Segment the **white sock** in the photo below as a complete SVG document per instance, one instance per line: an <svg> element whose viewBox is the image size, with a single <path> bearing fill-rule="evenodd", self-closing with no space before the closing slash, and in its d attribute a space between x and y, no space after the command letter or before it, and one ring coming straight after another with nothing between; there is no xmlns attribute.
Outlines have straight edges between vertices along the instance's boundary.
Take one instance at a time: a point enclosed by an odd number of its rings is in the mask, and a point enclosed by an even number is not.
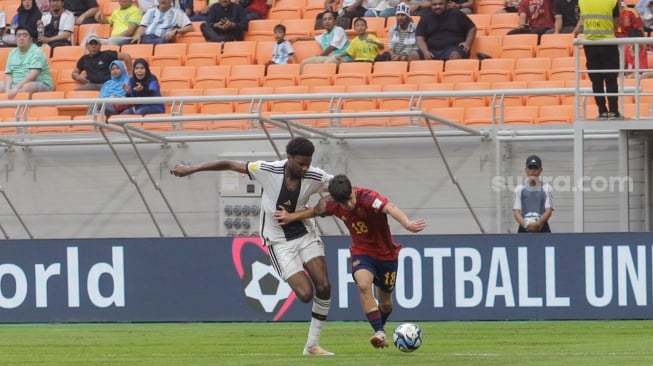
<svg viewBox="0 0 653 366"><path fill-rule="evenodd" d="M321 299L314 297L312 309L312 316L310 325L306 344L306 348L310 348L318 345L320 336L328 314L330 307L331 299Z"/></svg>

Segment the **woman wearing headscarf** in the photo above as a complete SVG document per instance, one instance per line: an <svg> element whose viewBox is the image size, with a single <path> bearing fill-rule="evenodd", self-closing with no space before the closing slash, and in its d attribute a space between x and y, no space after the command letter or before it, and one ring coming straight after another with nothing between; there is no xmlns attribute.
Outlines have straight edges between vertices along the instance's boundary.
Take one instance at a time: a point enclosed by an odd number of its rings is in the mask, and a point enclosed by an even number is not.
<svg viewBox="0 0 653 366"><path fill-rule="evenodd" d="M134 61L133 68L133 75L129 81L129 85L125 87L126 95L128 97L161 97L160 85L156 76L151 73L149 66L146 60L142 58L139 58ZM129 108L121 114L141 114L141 115L157 113L162 113L166 110L164 104L139 104Z"/></svg>
<svg viewBox="0 0 653 366"><path fill-rule="evenodd" d="M20 5L17 10L17 12L11 20L11 26L5 30L10 33L4 35L2 39L6 45L16 45L15 36L12 31L18 28L23 28L28 30L32 38L34 43L38 42L37 22L41 19L42 15L39 9L35 5L33 0L22 0Z"/></svg>
<svg viewBox="0 0 653 366"><path fill-rule="evenodd" d="M125 87L129 85L130 81L130 78L126 71L125 66L121 60L116 60L110 63L110 67L111 79L107 81L103 84L99 93L99 98L105 99L108 98L124 98L126 96L126 92ZM128 108L127 104L117 103L107 103L105 106L105 114L108 116L118 114ZM88 114L92 114L93 105L89 109ZM124 103L124 99L119 100Z"/></svg>

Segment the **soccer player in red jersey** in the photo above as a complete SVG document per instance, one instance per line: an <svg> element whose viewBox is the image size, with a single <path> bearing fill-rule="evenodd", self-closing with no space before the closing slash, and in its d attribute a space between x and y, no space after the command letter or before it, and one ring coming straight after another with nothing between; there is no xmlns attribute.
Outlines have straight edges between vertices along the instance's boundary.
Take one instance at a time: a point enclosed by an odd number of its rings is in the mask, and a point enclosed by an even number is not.
<svg viewBox="0 0 653 366"><path fill-rule="evenodd" d="M384 326L393 308L392 293L395 285L398 265L398 258L401 245L393 241L388 222L387 215L391 216L406 229L415 233L423 230L427 224L424 219L410 220L403 211L377 192L370 189L359 187L352 187L351 183L345 175L336 175L329 184L330 197L323 197L315 207L289 214L282 206L274 215L279 224L284 225L294 221L307 219L318 216L324 217L332 215L336 216L344 222L349 230L352 241L350 248L352 271L354 279L358 286L362 308L375 333L370 339L370 343L376 348L387 347L388 342ZM372 284L376 286L378 305L375 299Z"/></svg>

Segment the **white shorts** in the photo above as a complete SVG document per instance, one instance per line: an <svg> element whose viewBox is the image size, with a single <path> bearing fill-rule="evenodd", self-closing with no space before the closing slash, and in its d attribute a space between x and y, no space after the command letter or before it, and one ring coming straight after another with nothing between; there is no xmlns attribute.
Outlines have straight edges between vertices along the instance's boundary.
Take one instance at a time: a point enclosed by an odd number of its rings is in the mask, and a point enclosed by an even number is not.
<svg viewBox="0 0 653 366"><path fill-rule="evenodd" d="M324 245L319 236L309 231L307 234L299 238L288 241L275 243L269 243L269 255L273 266L281 277L286 280L295 274L304 270L304 264L314 258L326 255L324 249Z"/></svg>

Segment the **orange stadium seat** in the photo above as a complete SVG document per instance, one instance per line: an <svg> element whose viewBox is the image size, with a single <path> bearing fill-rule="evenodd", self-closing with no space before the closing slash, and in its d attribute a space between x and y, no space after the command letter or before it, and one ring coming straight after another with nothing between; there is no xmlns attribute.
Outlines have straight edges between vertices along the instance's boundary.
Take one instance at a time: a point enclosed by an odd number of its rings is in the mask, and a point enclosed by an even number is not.
<svg viewBox="0 0 653 366"><path fill-rule="evenodd" d="M525 98L525 104L531 106L554 105L558 105L561 103L559 95L555 94L556 95L527 95ZM545 80L541 81L528 81L528 89L543 89L560 88L564 88L564 81L560 80L552 81L554 80Z"/></svg>
<svg viewBox="0 0 653 366"><path fill-rule="evenodd" d="M539 108L538 115L534 122L534 123L538 124L553 123L572 123L574 120L574 105L540 105Z"/></svg>
<svg viewBox="0 0 653 366"><path fill-rule="evenodd" d="M503 58L530 58L535 57L535 50L537 46L538 38L538 34L514 34L510 35L504 35L502 38L502 43L500 57Z"/></svg>
<svg viewBox="0 0 653 366"><path fill-rule="evenodd" d="M95 23L90 24L82 24L75 27L73 44L78 45L85 46L85 42L86 38L90 35L95 35L101 38L109 38L111 34L111 27L109 24Z"/></svg>
<svg viewBox="0 0 653 366"><path fill-rule="evenodd" d="M437 83L443 70L444 65L444 61L440 60L414 60L409 65L409 69L405 76L405 83L410 84L422 84Z"/></svg>
<svg viewBox="0 0 653 366"><path fill-rule="evenodd" d="M234 102L234 108L236 113L250 113L259 111L262 112L269 112L269 103L260 100L253 97L251 101ZM259 95L273 94L274 89L271 87L244 87L239 89L238 94L241 95Z"/></svg>
<svg viewBox="0 0 653 366"><path fill-rule="evenodd" d="M473 21L476 26L477 30L476 37L486 35L490 26L491 18L491 14L472 13L467 16Z"/></svg>
<svg viewBox="0 0 653 366"><path fill-rule="evenodd" d="M65 133L69 132L69 125L52 125L50 126L30 126L28 129L28 133L33 134L54 134ZM68 116L38 116L34 121L53 121L51 122L60 121L70 121L72 117Z"/></svg>
<svg viewBox="0 0 653 366"><path fill-rule="evenodd" d="M134 61L137 58L145 58L148 62L153 53L154 48L152 44L125 44L120 47L121 52L128 53ZM58 47L54 49L56 50Z"/></svg>
<svg viewBox="0 0 653 366"><path fill-rule="evenodd" d="M68 69L63 69L58 71L57 77L55 81L55 91L61 91L65 92L66 91L73 90L76 88L81 86L82 84L72 78L72 73L73 69L72 68Z"/></svg>
<svg viewBox="0 0 653 366"><path fill-rule="evenodd" d="M182 115L194 114L199 112L199 103L195 102L178 102L174 103L166 103L166 113L176 113L181 112ZM161 92L163 96L179 97L188 96L201 96L204 92L200 89L196 89L167 89Z"/></svg>
<svg viewBox="0 0 653 366"><path fill-rule="evenodd" d="M411 110L415 102L408 97L407 98L393 97L382 97L378 99L379 109L385 111L406 111ZM387 84L382 86L382 92L411 92L415 91L414 85L404 84ZM409 126L409 118L405 117L393 117L391 118L386 118L386 125L395 127L400 126Z"/></svg>
<svg viewBox="0 0 653 366"><path fill-rule="evenodd" d="M34 121L40 116L59 116L59 111L58 106L54 105L49 105L47 106L32 106L28 107L27 114L27 119ZM31 97L32 100L47 100L64 99L64 91L48 91L44 92L33 93Z"/></svg>
<svg viewBox="0 0 653 366"><path fill-rule="evenodd" d="M301 19L287 18L280 21L286 28L286 39L290 39L301 36L309 36L313 35L315 20L313 19Z"/></svg>
<svg viewBox="0 0 653 366"><path fill-rule="evenodd" d="M153 54L150 58L150 65L159 67L170 66L182 66L185 57L187 52L187 45L184 43L166 43L164 44L159 44L154 47Z"/></svg>
<svg viewBox="0 0 653 366"><path fill-rule="evenodd" d="M265 74L265 65L253 65L241 64L231 66L230 74L227 80L227 86L239 88L248 87L259 87Z"/></svg>
<svg viewBox="0 0 653 366"><path fill-rule="evenodd" d="M400 84L404 82L404 79L408 69L408 61L389 61L376 63L374 65L373 71L369 78L369 84Z"/></svg>
<svg viewBox="0 0 653 366"><path fill-rule="evenodd" d="M499 91L503 89L526 89L528 86L527 82L523 81L496 81L491 83L491 88L496 91ZM520 95L516 95L506 96L502 94L498 93L496 103L501 103L505 106L518 106L523 105L524 97Z"/></svg>
<svg viewBox="0 0 653 366"><path fill-rule="evenodd" d="M423 97L420 102L420 106L422 110L429 110L435 108L443 108L450 107L451 103L451 98L444 96L440 97ZM418 91L451 91L455 88L453 83L432 83L430 84L418 84Z"/></svg>
<svg viewBox="0 0 653 366"><path fill-rule="evenodd" d="M378 106L377 99L373 97L362 99L343 99L342 110L362 111L369 110L376 110ZM382 89L382 85L347 85L345 89L347 93L379 93Z"/></svg>
<svg viewBox="0 0 653 366"><path fill-rule="evenodd" d="M513 73L513 81L524 81L547 80L549 73L551 63L551 59L547 58L522 58L515 61L515 69Z"/></svg>
<svg viewBox="0 0 653 366"><path fill-rule="evenodd" d="M556 58L552 58L549 73L548 80L570 80L575 79L576 75L576 68L575 57L558 57ZM585 58L579 58L579 69L581 70L586 69L585 62ZM587 79L587 73L580 73L581 79Z"/></svg>
<svg viewBox="0 0 653 366"><path fill-rule="evenodd" d="M503 113L503 120L504 124L533 124L538 114L539 106L533 106L527 105L525 106L508 106L504 108Z"/></svg>
<svg viewBox="0 0 653 366"><path fill-rule="evenodd" d="M467 107L466 106L462 123L466 125L489 125L493 124L493 117L494 115L492 107Z"/></svg>
<svg viewBox="0 0 653 366"><path fill-rule="evenodd" d="M441 81L446 83L471 82L475 81L477 72L478 72L480 63L478 59L455 59L445 62L443 71L441 77Z"/></svg>
<svg viewBox="0 0 653 366"><path fill-rule="evenodd" d="M306 110L309 110L317 112L327 112L336 110L341 106L337 105L338 101L336 98L329 100L324 99L320 100L306 100ZM318 85L309 87L309 92L313 94L334 94L343 93L346 91L346 87L343 85Z"/></svg>
<svg viewBox="0 0 653 366"><path fill-rule="evenodd" d="M540 39L540 43L536 49L536 57L543 57L554 58L561 57L567 57L571 55L572 45L573 45L574 35L572 34L558 33L560 34L543 34Z"/></svg>
<svg viewBox="0 0 653 366"><path fill-rule="evenodd" d="M368 78L372 71L373 64L369 62L347 62L339 64L337 72L334 76L333 83L335 85L343 85L364 84L368 84Z"/></svg>
<svg viewBox="0 0 653 366"><path fill-rule="evenodd" d="M283 8L278 8L272 7L268 12L268 19L283 20L292 19L296 19L298 20L302 18L302 14L301 7Z"/></svg>
<svg viewBox="0 0 653 366"><path fill-rule="evenodd" d="M274 41L274 34L273 30L276 25L281 23L276 19L254 19L248 22L248 29L245 34L245 41Z"/></svg>
<svg viewBox="0 0 653 366"><path fill-rule="evenodd" d="M233 102L227 102L222 101L218 102L205 102L200 104L200 112L203 114L229 114L233 113L234 109ZM213 96L234 95L238 95L238 89L234 88L207 88L203 90L203 96Z"/></svg>
<svg viewBox="0 0 653 366"><path fill-rule="evenodd" d="M473 57L478 57L479 54L487 55L493 58L499 58L501 51L501 47L502 37L498 35L490 35L486 36L477 36L472 44L470 55Z"/></svg>
<svg viewBox="0 0 653 366"><path fill-rule="evenodd" d="M9 52L14 48L8 47L1 47L0 50L0 68L3 72L3 78L4 76L4 71L6 68L6 63ZM45 56L49 55L47 52Z"/></svg>
<svg viewBox="0 0 653 366"><path fill-rule="evenodd" d="M192 66L163 66L158 78L162 89L171 89L175 88L186 89L192 87L192 81L194 80L196 73L196 68Z"/></svg>
<svg viewBox="0 0 653 366"><path fill-rule="evenodd" d="M491 14L491 18L490 25L487 32L487 35L496 35L503 36L511 30L518 28L519 22L519 17L517 13L495 13Z"/></svg>
<svg viewBox="0 0 653 366"><path fill-rule="evenodd" d="M17 119L16 113L18 112L18 107L0 107L0 117L5 121L16 121ZM14 100L26 100L30 98L29 93L21 92L15 96ZM6 93L0 93L0 101L7 101L8 99Z"/></svg>
<svg viewBox="0 0 653 366"><path fill-rule="evenodd" d="M332 85L334 77L336 73L337 64L309 64L303 65L302 72L299 77L298 84L301 85L313 86L318 85Z"/></svg>
<svg viewBox="0 0 653 366"><path fill-rule="evenodd" d="M298 98L293 100L278 100L270 102L270 111L273 113L299 112L304 110L305 106L304 100L302 98ZM306 94L310 91L308 86L282 86L280 87L276 87L273 91L275 95L282 94Z"/></svg>
<svg viewBox="0 0 653 366"><path fill-rule="evenodd" d="M300 64L272 64L267 67L267 72L263 80L263 86L279 87L282 86L293 86L297 84L297 79L299 75L300 68Z"/></svg>
<svg viewBox="0 0 653 366"><path fill-rule="evenodd" d="M193 82L194 88L204 89L223 88L225 87L230 73L231 67L230 65L216 65L212 66L196 66L196 73Z"/></svg>
<svg viewBox="0 0 653 366"><path fill-rule="evenodd" d="M109 18L113 11L119 8L120 4L116 1L102 1L100 5L100 9L105 17Z"/></svg>
<svg viewBox="0 0 653 366"><path fill-rule="evenodd" d="M276 43L275 41L256 41L255 62L261 65L266 65L272 59L273 55L274 47Z"/></svg>
<svg viewBox="0 0 653 366"><path fill-rule="evenodd" d="M310 19L315 20L317 15L325 11L324 0L305 0L304 4L302 8L302 17L305 19Z"/></svg>
<svg viewBox="0 0 653 366"><path fill-rule="evenodd" d="M486 106L488 97L482 96L460 96L452 98L452 107L479 107ZM491 84L488 82L462 82L454 84L454 90L465 90L472 91L487 90L491 89Z"/></svg>
<svg viewBox="0 0 653 366"><path fill-rule="evenodd" d="M496 13L499 10L503 9L505 6L503 0L480 0L476 5L476 13L481 14L487 14L491 15Z"/></svg>
<svg viewBox="0 0 653 366"><path fill-rule="evenodd" d="M256 42L252 41L239 41L237 42L225 42L223 46L222 53L219 57L219 63L225 65L240 65L253 64L255 60L256 48Z"/></svg>
<svg viewBox="0 0 653 366"><path fill-rule="evenodd" d="M452 108L433 108L427 111L429 113L441 118L460 123L462 123L464 118L465 108L459 107L454 107L456 108L450 107Z"/></svg>
<svg viewBox="0 0 653 366"><path fill-rule="evenodd" d="M221 52L222 48L222 44L210 42L204 42L200 43L191 43L187 45L184 65L189 66L195 66L204 65L209 66L218 64L218 56Z"/></svg>
<svg viewBox="0 0 653 366"><path fill-rule="evenodd" d="M86 115L90 105L84 104L79 105L64 105L58 106L58 114L62 116L74 117L80 115ZM80 91L70 90L64 92L65 99L90 99L99 97L99 91Z"/></svg>
<svg viewBox="0 0 653 366"><path fill-rule="evenodd" d="M204 44L208 43L199 29L199 26L195 26L195 31L184 33L186 34L178 34L175 38L175 43L182 43L189 44L200 43Z"/></svg>
<svg viewBox="0 0 653 366"><path fill-rule="evenodd" d="M512 81L512 73L515 67L515 60L510 58L492 58L482 60L480 64L480 69L477 75L477 81L486 81L490 82L501 81Z"/></svg>
<svg viewBox="0 0 653 366"><path fill-rule="evenodd" d="M298 41L293 44L293 48L297 57L300 62L309 57L315 56L321 54L322 50L320 45L314 40L309 40L305 41Z"/></svg>

